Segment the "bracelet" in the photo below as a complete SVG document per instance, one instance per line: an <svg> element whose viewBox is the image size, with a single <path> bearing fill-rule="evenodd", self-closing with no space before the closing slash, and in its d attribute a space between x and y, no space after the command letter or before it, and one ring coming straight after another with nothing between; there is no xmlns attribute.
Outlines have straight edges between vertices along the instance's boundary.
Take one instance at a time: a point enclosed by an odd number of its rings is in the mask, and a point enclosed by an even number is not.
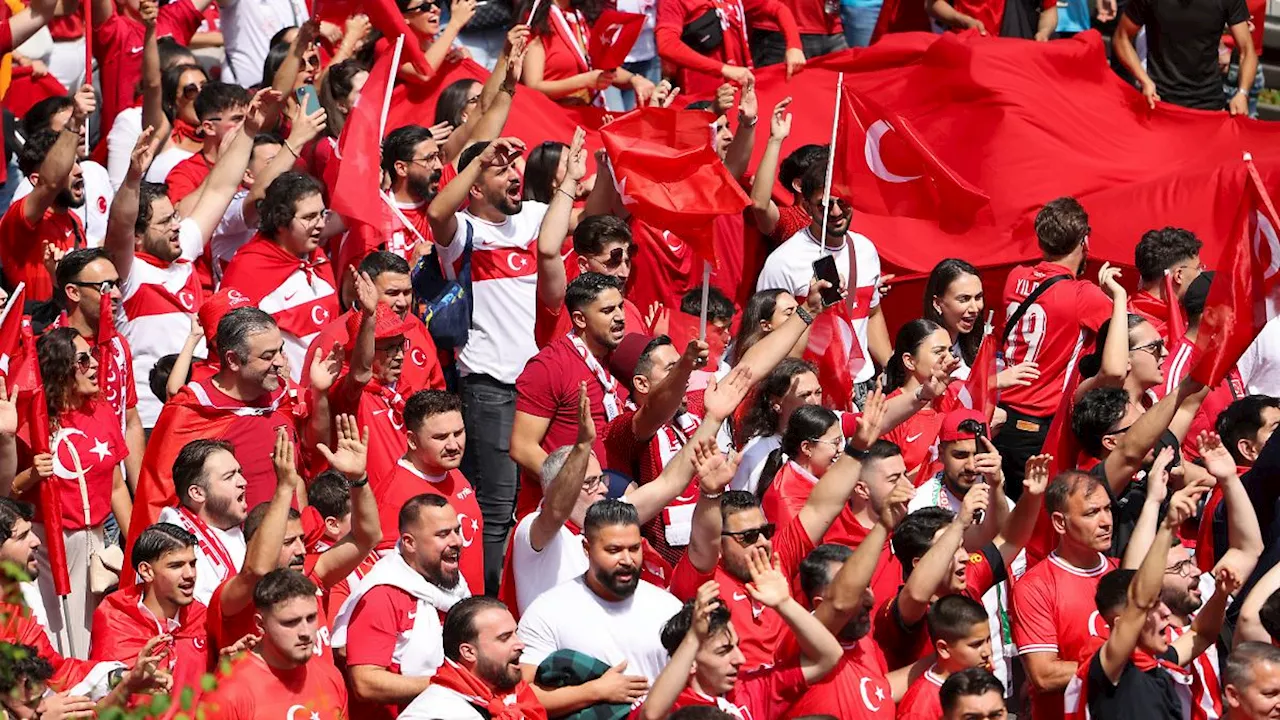
<svg viewBox="0 0 1280 720"><path fill-rule="evenodd" d="M847 441L844 448L844 453L855 460L862 461L866 459L870 454L869 450L865 450L855 447L853 443L855 441L851 440Z"/></svg>
<svg viewBox="0 0 1280 720"><path fill-rule="evenodd" d="M814 317L802 306L798 306L795 310L795 314L808 326L811 326L814 321Z"/></svg>
<svg viewBox="0 0 1280 720"><path fill-rule="evenodd" d="M348 488L357 488L367 486L369 481L367 474L359 480L356 481L348 480Z"/></svg>
<svg viewBox="0 0 1280 720"><path fill-rule="evenodd" d="M289 151L295 158L295 159L299 158L298 153L291 147L287 141L282 143L283 147Z"/></svg>
<svg viewBox="0 0 1280 720"><path fill-rule="evenodd" d="M724 495L724 491L722 491L714 494L710 493L701 493L700 497L712 500L717 499Z"/></svg>
<svg viewBox="0 0 1280 720"><path fill-rule="evenodd" d="M577 198L572 194L560 187L556 187L555 190L563 194L571 200L571 201L576 202Z"/></svg>
<svg viewBox="0 0 1280 720"><path fill-rule="evenodd" d="M507 93L509 96L514 97L516 90L514 83L510 88L505 83L499 87L500 91Z"/></svg>
<svg viewBox="0 0 1280 720"><path fill-rule="evenodd" d="M754 118L747 120L744 118L742 112L739 115L739 123L741 127L751 128L755 127L759 119L758 115Z"/></svg>

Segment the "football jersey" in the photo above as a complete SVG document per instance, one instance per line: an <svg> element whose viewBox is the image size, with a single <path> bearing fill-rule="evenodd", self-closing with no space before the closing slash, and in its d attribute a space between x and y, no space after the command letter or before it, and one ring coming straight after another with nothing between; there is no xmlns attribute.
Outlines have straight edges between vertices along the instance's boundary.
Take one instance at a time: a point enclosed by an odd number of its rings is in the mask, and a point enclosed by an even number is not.
<svg viewBox="0 0 1280 720"><path fill-rule="evenodd" d="M1080 356L1086 341L1111 315L1112 303L1099 287L1089 282L1076 279L1072 270L1057 264L1043 261L1033 266L1017 266L1009 273L1002 297L1006 322L1019 306L1043 281L1056 276L1069 275L1069 279L1059 281L1040 296L1024 313L1009 335L1004 351L1004 367L1032 361L1038 363L1040 378L1028 386L1015 386L1001 391L1001 403L1017 412L1036 417L1046 417L1053 414L1066 387L1072 368Z"/></svg>
<svg viewBox="0 0 1280 720"><path fill-rule="evenodd" d="M1118 560L1098 554L1097 565L1087 569L1076 568L1065 561L1055 552L1029 570L1013 585L1011 614L1013 636L1020 655L1036 653L1054 653L1062 661L1081 661L1091 637L1098 635L1098 626L1105 626L1096 608L1094 595L1101 577L1118 566ZM1063 692L1039 693L1032 689L1033 716L1039 720L1064 720Z"/></svg>
<svg viewBox="0 0 1280 720"><path fill-rule="evenodd" d="M784 718L797 718L814 715L830 715L843 720L894 720L895 706L890 685L886 677L887 670L884 655L868 634L846 649L834 670L819 682L811 685L808 691L794 703Z"/></svg>

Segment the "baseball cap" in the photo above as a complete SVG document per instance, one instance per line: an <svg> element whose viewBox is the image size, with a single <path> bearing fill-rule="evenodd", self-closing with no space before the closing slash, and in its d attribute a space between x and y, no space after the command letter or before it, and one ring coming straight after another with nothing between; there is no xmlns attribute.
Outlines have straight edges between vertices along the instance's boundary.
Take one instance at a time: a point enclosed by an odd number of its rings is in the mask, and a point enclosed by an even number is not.
<svg viewBox="0 0 1280 720"><path fill-rule="evenodd" d="M968 420L978 423L982 428L982 432L986 433L987 425L985 415L978 411L962 407L949 412L944 416L942 426L938 438L940 442L951 442L963 440L976 439L977 435L971 431L965 431L960 428L961 424Z"/></svg>

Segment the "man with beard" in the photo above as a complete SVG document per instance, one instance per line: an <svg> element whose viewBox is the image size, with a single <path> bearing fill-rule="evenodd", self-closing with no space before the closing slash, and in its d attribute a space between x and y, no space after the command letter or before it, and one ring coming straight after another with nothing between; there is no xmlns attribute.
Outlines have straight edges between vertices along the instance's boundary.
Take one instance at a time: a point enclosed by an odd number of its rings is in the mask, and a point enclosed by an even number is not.
<svg viewBox="0 0 1280 720"><path fill-rule="evenodd" d="M1228 657L1223 670L1223 684L1227 720L1266 720L1280 716L1280 649L1269 643L1245 642L1237 645Z"/></svg>
<svg viewBox="0 0 1280 720"><path fill-rule="evenodd" d="M129 170L113 201L105 245L121 281L122 304L117 316L120 332L131 344L140 413L144 428L154 427L163 402L148 390L149 371L161 357L180 352L190 325L189 315L197 311L202 302L202 288L192 263L201 256L239 186L253 148L255 135L275 116L269 106L273 99L269 90L258 93L243 126L237 132L205 184L205 188L187 214L180 213L168 197L166 185L141 182L157 145L150 132L142 132L132 153Z"/></svg>
<svg viewBox="0 0 1280 720"><path fill-rule="evenodd" d="M292 171L281 174L269 185L259 207L260 222L258 235L238 251L226 268L221 287L236 289L277 321L282 333L293 379L297 383L304 372L304 360L308 346L328 321L339 314L340 308L333 268L319 245L329 217L323 198L323 186L312 176Z"/></svg>
<svg viewBox="0 0 1280 720"><path fill-rule="evenodd" d="M355 707L351 716L377 720L392 719L431 684L434 673L444 662L441 616L472 593L460 569L463 540L457 512L445 497L434 494L421 494L406 502L398 514L399 550L382 557L343 605L334 627L335 647L345 647Z"/></svg>
<svg viewBox="0 0 1280 720"><path fill-rule="evenodd" d="M324 625L318 611L317 586L293 568L279 568L265 575L253 590L254 616L262 638L253 651L234 664L229 673L218 681L217 689L202 700L200 708L208 720L252 720L269 717L295 717L322 720L342 720L356 716L347 714L347 691L341 673L329 662L312 657Z"/></svg>
<svg viewBox="0 0 1280 720"><path fill-rule="evenodd" d="M246 518L244 532L248 544L243 569L216 588L209 604L210 633L219 648L229 646L247 634L256 634L252 603L256 584L269 573L280 568L287 568L304 574L307 580L323 591L343 580L365 559L382 539L376 505L365 474L368 431L361 435L352 416L337 416L338 440L335 451L322 444L317 446L331 467L344 475L351 487L353 520L350 534L322 553L308 555L300 512L291 507L302 481L296 470L293 445L282 430L278 431L273 456L278 482L274 496L269 503L255 507ZM332 663L329 624L321 606L319 628L314 635L314 653L328 663Z"/></svg>
<svg viewBox="0 0 1280 720"><path fill-rule="evenodd" d="M445 388L444 376L440 366L437 349L424 323L412 313L413 299L409 263L397 254L387 251L376 251L365 256L356 268L357 273L371 279L377 291L379 303L389 306L406 324L405 335L408 342L400 378L397 387L403 397L407 397L420 390ZM351 340L349 325L352 316L361 314L359 308L353 308L335 319L324 327L311 343L304 361L304 367L310 368L316 355L326 356L336 350L339 354ZM310 386L310 373L305 373L302 381L304 385ZM377 473L371 472L376 485Z"/></svg>
<svg viewBox="0 0 1280 720"><path fill-rule="evenodd" d="M1038 362L1040 377L1031 384L1003 389L999 403L1009 416L995 441L1003 460L1009 498L1016 501L1021 495L1023 474L1026 462L1041 449L1079 348L1111 316L1112 302L1098 285L1079 279L1085 268L1090 230L1088 216L1078 201L1068 196L1048 202L1035 217L1035 230L1042 258L1038 264L1014 267L1007 278L1001 304L1008 309L1004 324L1013 326L1003 351L1006 367L1025 362Z"/></svg>
<svg viewBox="0 0 1280 720"><path fill-rule="evenodd" d="M518 634L526 647L520 661L525 681L532 682L539 665L556 650L574 650L610 665L609 676L629 672L626 678L613 678L624 684L631 702L640 698L670 660L661 642L662 628L671 617L681 611L682 603L663 589L641 580L642 546L639 517L634 506L624 501L605 499L595 503L586 511L583 528L589 564L584 575L558 585L537 598L520 617ZM618 698L583 697L582 687L551 689L534 686L549 715L558 716L573 707L604 701L618 702Z"/></svg>
<svg viewBox="0 0 1280 720"><path fill-rule="evenodd" d="M103 396L119 416L123 434L130 453L125 461L126 479L131 489L135 488L145 447L144 429L137 407L138 403L131 348L128 339L116 333L111 339L105 362L96 341L100 329L114 326L114 317L101 318L104 296L109 299L108 309L113 313L119 311L121 301L120 278L107 252L101 248L85 248L68 252L58 261L55 274L56 285L54 310L61 309L63 316L52 321L58 324L75 328L90 345L95 355L100 358L99 374L104 373L102 384Z"/></svg>
<svg viewBox="0 0 1280 720"><path fill-rule="evenodd" d="M401 507L415 496L425 493L443 496L457 512L463 546L460 559L461 571L470 587L477 588L484 586L484 555L482 542L483 520L473 487L459 469L466 446L466 432L462 417L461 401L457 395L439 390L425 390L414 394L405 404L403 437L407 437L407 450L383 479L373 486L380 512L383 535L379 550L392 551L398 538L398 514Z"/></svg>
<svg viewBox="0 0 1280 720"><path fill-rule="evenodd" d="M518 717L524 720L541 720L548 717L529 684L523 681L519 663L524 647L517 634L517 622L502 602L486 595L462 600L450 610L443 623L443 648L446 660L434 676L431 685L406 708L398 720L486 720L490 718Z"/></svg>
<svg viewBox="0 0 1280 720"><path fill-rule="evenodd" d="M97 107L92 86L85 85L74 97L75 103L71 117L60 131L47 130L28 138L19 153L19 168L34 186L30 194L13 202L0 220L0 263L4 265L6 282L13 286L20 282L27 283L27 300L48 300L52 295L52 281L43 265L47 245L62 251L87 245L83 224L72 210L85 203L84 181L77 157L81 127Z"/></svg>
<svg viewBox="0 0 1280 720"><path fill-rule="evenodd" d="M271 499L277 487L276 474L271 461L274 438L281 429L296 443L292 406L281 377L285 364L282 335L272 318L256 307L241 307L226 314L219 323L215 344L221 354L217 375L187 384L165 405L144 456L131 527L140 531L156 521L161 509L178 504L171 473L177 456L186 443L198 438L223 440L233 444L246 481L245 502L251 507ZM131 572L122 579L130 581Z"/></svg>
<svg viewBox="0 0 1280 720"><path fill-rule="evenodd" d="M427 216L427 204L435 198L440 188L445 159L440 146L427 128L416 124L394 129L382 142L382 169L391 179L391 193L400 227L382 241L387 251L395 253L408 261L416 260L415 249L433 241L432 228Z"/></svg>
<svg viewBox="0 0 1280 720"><path fill-rule="evenodd" d="M616 277L585 272L568 285L564 303L573 323L572 332L553 341L528 362L516 382L518 394L510 441L510 455L531 479L536 477L551 450L573 443L577 433L578 388L585 381L596 428L596 440L593 450L604 467L610 467L603 439L608 424L620 415L628 398L627 391L608 370L611 353L621 342L626 330L620 281ZM536 482L523 484L516 513L521 516L533 510L541 499L540 486ZM486 508L486 527L491 507L482 496L482 508Z"/></svg>
<svg viewBox="0 0 1280 720"><path fill-rule="evenodd" d="M248 508L245 498L246 481L231 443L221 440L196 439L186 444L179 453L173 467L173 480L179 503L176 507L165 507L160 514L157 522L169 523L183 528L195 537L195 599L207 606L217 587L241 569L245 558L246 544L241 526L247 515Z"/></svg>
<svg viewBox="0 0 1280 720"><path fill-rule="evenodd" d="M737 645L737 636L727 607L717 595L720 586L712 580L701 586L696 599L685 603L681 611L663 626L661 640L672 657L641 706L632 710L631 720L663 720L672 709L693 706L717 707L742 720L779 717L810 685L827 675L837 665L842 653L839 642L819 620L791 597L788 581L763 549L756 549L751 556L752 584L747 587L753 597L786 618L794 648L779 656L776 664L749 672L739 672L746 659Z"/></svg>
<svg viewBox="0 0 1280 720"><path fill-rule="evenodd" d="M511 529L520 471L509 451L516 408L516 380L527 363L537 352L534 336L537 276L534 245L547 205L522 199L522 180L515 161L525 148L519 139L501 138L488 142L477 142L459 155L459 175L443 187L427 208L427 216L445 274L453 280L464 257L470 251L473 308L469 336L458 356L464 419L470 440L464 460L465 474L474 481L484 515L487 580L488 589L496 589L504 545Z"/></svg>
<svg viewBox="0 0 1280 720"><path fill-rule="evenodd" d="M199 690L201 678L208 668L210 654L206 624L206 607L195 598L197 576L196 536L173 524L159 523L144 530L133 548L130 561L141 582L123 587L105 598L94 613L89 659L100 661L117 660L132 664L140 654L149 655L152 639L161 641L164 650L160 668L172 676L173 687Z"/></svg>

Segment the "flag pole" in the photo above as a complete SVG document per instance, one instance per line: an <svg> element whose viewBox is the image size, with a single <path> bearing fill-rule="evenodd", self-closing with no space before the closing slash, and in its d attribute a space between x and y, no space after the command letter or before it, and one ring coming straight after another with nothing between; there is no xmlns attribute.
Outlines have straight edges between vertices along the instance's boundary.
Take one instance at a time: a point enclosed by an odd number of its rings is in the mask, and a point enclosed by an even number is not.
<svg viewBox="0 0 1280 720"><path fill-rule="evenodd" d="M385 137L387 120L402 51L406 35L402 34L397 37L389 76L380 113L379 130L379 138ZM394 209L395 205L391 196L380 189L378 194L388 206Z"/></svg>
<svg viewBox="0 0 1280 720"><path fill-rule="evenodd" d="M699 339L705 342L707 335L707 327L709 296L709 281L712 271L712 267L709 261L704 260L703 274L701 296L701 306L699 330Z"/></svg>
<svg viewBox="0 0 1280 720"><path fill-rule="evenodd" d="M826 176L823 195L823 215L821 223L821 237L819 241L821 248L821 254L826 255L829 251L826 242L826 235L829 213L830 195L836 149L838 128L842 98L843 78L843 72L839 72L838 76L832 125Z"/></svg>
<svg viewBox="0 0 1280 720"><path fill-rule="evenodd" d="M92 0L82 0L85 31L84 35L85 47L85 75L84 84L93 85L93 39ZM85 117L84 125L85 136L84 143L86 156L90 153L89 126L89 118ZM77 92L80 88L71 88L71 94Z"/></svg>

